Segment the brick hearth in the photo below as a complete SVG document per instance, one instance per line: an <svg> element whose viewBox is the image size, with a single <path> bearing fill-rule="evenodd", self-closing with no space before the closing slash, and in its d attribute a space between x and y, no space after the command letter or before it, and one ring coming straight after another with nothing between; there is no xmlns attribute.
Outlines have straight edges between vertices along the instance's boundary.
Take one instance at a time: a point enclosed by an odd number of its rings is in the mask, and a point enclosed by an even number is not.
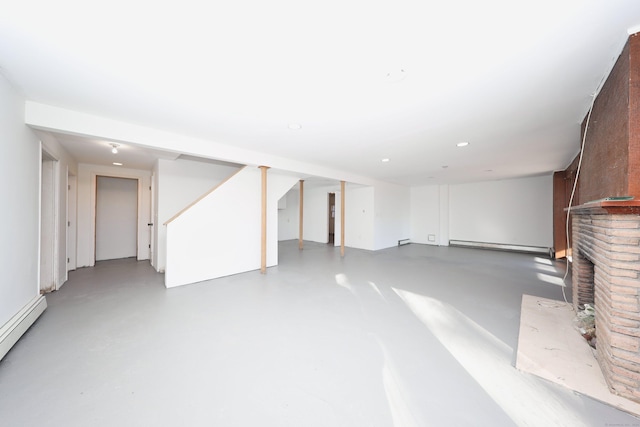
<svg viewBox="0 0 640 427"><path fill-rule="evenodd" d="M596 311L597 357L605 378L611 391L640 403L640 202L599 202L585 205L572 209L573 261L572 267L573 287L573 304L576 310L583 308L585 303L594 304Z"/></svg>

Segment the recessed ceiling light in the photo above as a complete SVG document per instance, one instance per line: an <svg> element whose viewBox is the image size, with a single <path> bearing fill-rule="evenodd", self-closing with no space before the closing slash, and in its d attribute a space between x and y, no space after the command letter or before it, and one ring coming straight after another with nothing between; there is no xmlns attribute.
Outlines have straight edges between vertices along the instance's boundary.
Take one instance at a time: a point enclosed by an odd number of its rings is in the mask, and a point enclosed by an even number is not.
<svg viewBox="0 0 640 427"><path fill-rule="evenodd" d="M293 130L297 130L301 129L302 126L300 124L296 123L290 123L288 126L289 129Z"/></svg>
<svg viewBox="0 0 640 427"><path fill-rule="evenodd" d="M392 71L387 73L386 76L386 81L392 83L399 82L405 79L406 77L406 72L403 68L398 70Z"/></svg>
<svg viewBox="0 0 640 427"><path fill-rule="evenodd" d="M458 147L465 147L469 145L469 142L463 141L458 143L455 145Z"/></svg>
<svg viewBox="0 0 640 427"><path fill-rule="evenodd" d="M391 160L388 158L383 158L381 161L384 163L388 162Z"/></svg>
<svg viewBox="0 0 640 427"><path fill-rule="evenodd" d="M123 164L119 162L113 162L113 165L118 166L122 166Z"/></svg>
<svg viewBox="0 0 640 427"><path fill-rule="evenodd" d="M113 143L109 144L112 146L112 150L110 151L114 154L117 154L118 152L118 150L119 144Z"/></svg>

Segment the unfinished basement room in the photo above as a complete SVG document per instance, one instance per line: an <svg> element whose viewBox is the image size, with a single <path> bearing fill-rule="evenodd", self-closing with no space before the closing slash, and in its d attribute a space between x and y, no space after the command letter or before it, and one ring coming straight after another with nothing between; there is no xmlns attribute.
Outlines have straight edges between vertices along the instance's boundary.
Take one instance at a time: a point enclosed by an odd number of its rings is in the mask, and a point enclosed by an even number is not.
<svg viewBox="0 0 640 427"><path fill-rule="evenodd" d="M5 201L0 218L5 227L0 246L0 426L118 426L405 427L450 426L640 426L640 2L635 0L447 1L384 0L200 2L16 0L4 3L0 17L0 196Z"/></svg>

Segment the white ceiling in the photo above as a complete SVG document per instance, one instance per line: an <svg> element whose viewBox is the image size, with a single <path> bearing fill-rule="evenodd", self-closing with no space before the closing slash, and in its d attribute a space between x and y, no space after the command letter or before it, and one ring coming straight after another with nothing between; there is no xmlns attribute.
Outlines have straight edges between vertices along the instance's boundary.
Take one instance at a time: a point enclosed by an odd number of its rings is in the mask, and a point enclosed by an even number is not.
<svg viewBox="0 0 640 427"><path fill-rule="evenodd" d="M14 0L3 2L0 15L0 72L33 101L196 137L388 181L410 185L463 182L543 174L566 167L579 150L579 125L588 110L591 99L622 49L630 29L640 28L640 0L545 0L518 2L511 0L405 1L325 0L321 2L278 0L195 1L167 2L132 0L89 1L71 0ZM108 142L59 137L79 161L110 162ZM153 159L164 154L139 149L136 154ZM469 141L468 148L456 148L459 141Z"/></svg>

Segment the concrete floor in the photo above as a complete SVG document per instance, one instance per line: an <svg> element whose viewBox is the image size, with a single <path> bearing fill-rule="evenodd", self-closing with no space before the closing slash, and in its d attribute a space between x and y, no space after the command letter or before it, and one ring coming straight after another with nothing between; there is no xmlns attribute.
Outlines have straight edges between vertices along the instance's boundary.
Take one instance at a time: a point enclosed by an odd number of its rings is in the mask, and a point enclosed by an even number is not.
<svg viewBox="0 0 640 427"><path fill-rule="evenodd" d="M348 249L343 260L336 248L307 242L303 251L297 250L297 240L280 243L280 264L265 275L253 272L168 290L163 287L163 276L154 272L148 263L131 260L108 261L70 273L70 279L60 291L47 295L49 308L0 363L0 424L4 426L348 426L507 426L512 425L571 426L640 425L639 419L514 368L522 294L562 300L558 279L565 265L529 255L468 249L411 245L375 252Z"/></svg>

